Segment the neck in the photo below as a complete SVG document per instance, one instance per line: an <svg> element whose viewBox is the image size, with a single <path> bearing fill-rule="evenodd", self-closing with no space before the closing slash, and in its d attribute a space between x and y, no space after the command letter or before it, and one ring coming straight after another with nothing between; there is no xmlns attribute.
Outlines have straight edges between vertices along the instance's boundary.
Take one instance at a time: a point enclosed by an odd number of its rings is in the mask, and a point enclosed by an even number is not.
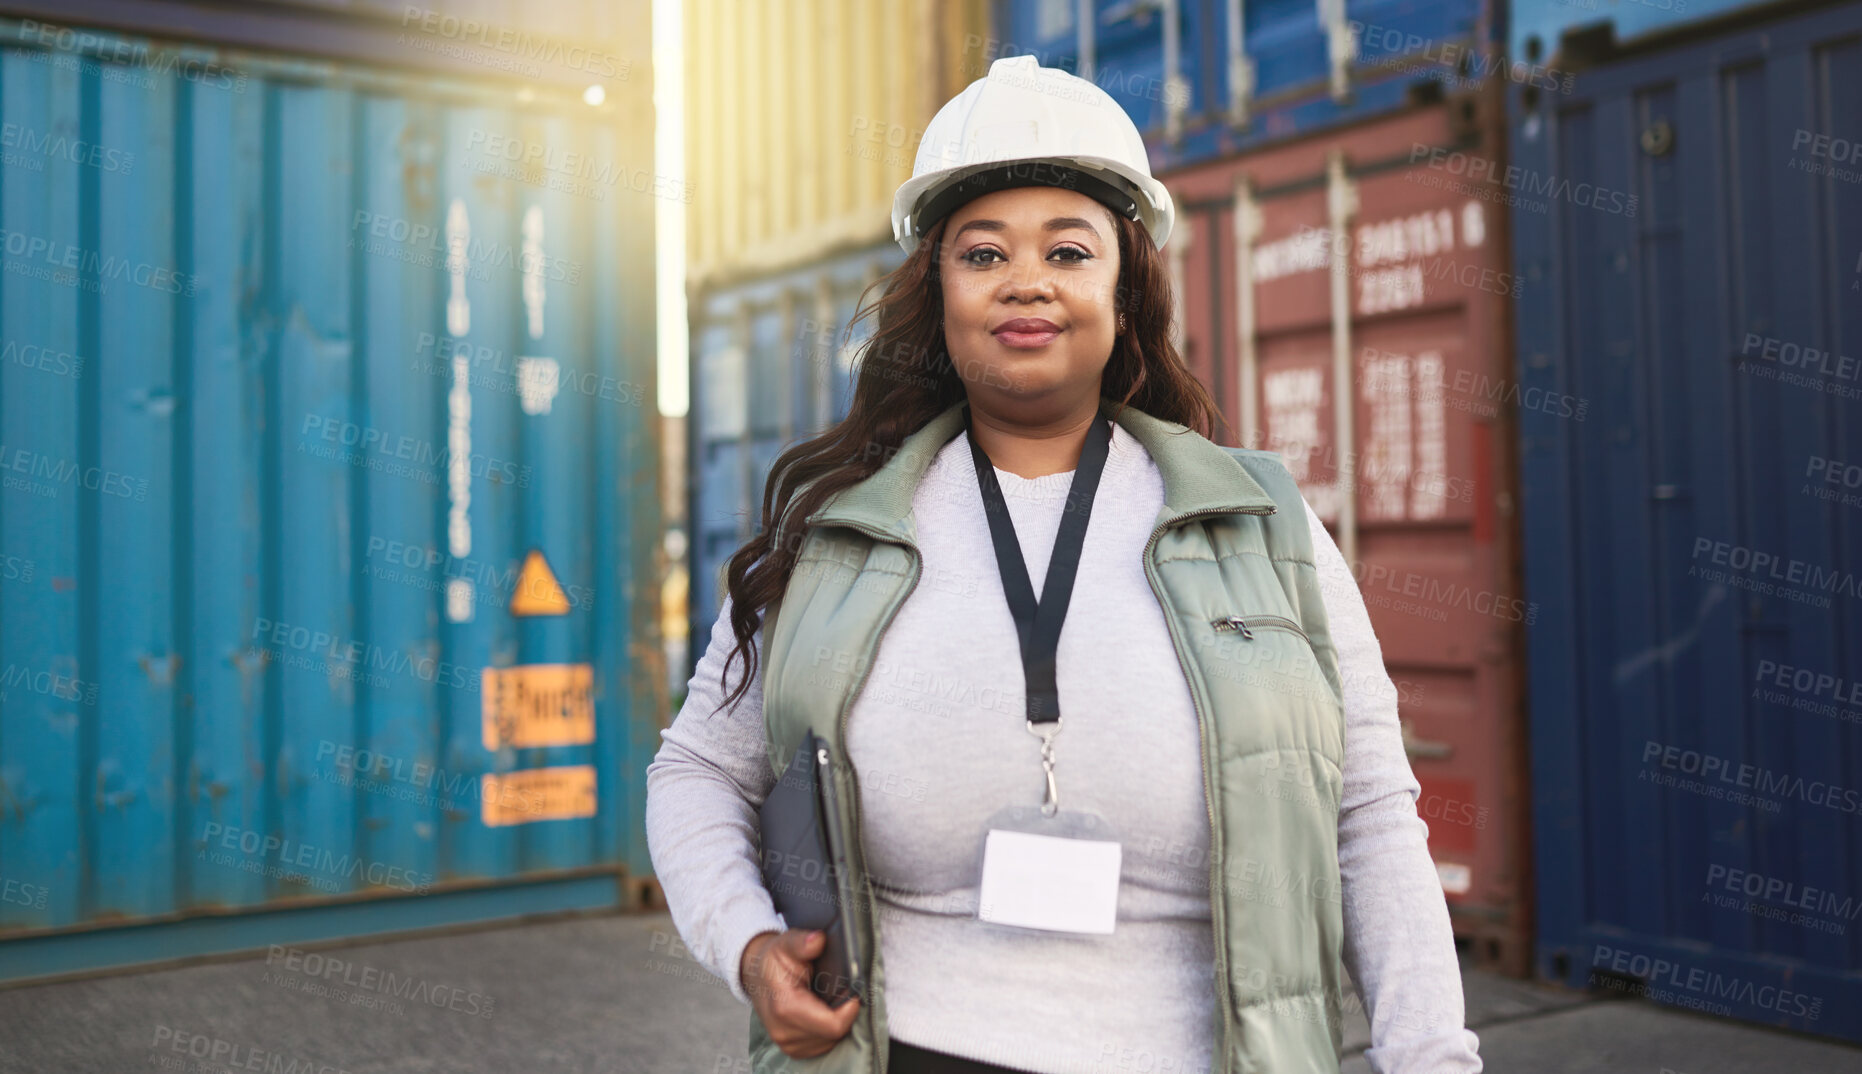
<svg viewBox="0 0 1862 1074"><path fill-rule="evenodd" d="M1098 409L1098 396L1096 392L1058 416L1030 420L978 406L973 398L970 403L972 429L977 441L993 466L1023 478L1035 478L1076 469L1089 431Z"/></svg>

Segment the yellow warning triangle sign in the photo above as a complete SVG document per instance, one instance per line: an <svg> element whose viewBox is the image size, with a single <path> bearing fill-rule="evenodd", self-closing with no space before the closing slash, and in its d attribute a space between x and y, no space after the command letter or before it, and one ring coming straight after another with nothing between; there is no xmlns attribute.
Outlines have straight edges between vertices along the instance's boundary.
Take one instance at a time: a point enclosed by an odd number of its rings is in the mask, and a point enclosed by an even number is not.
<svg viewBox="0 0 1862 1074"><path fill-rule="evenodd" d="M539 549L531 549L521 569L509 607L510 615L520 617L567 615L571 609L570 602Z"/></svg>

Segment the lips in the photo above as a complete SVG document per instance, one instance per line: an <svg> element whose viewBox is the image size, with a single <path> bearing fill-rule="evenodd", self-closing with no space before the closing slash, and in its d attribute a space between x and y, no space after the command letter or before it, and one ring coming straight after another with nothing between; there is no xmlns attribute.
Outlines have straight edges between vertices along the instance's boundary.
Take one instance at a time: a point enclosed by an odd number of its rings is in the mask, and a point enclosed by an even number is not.
<svg viewBox="0 0 1862 1074"><path fill-rule="evenodd" d="M1045 346L1057 338L1061 328L1051 322L1041 318L1017 318L1002 323L991 330L998 340L1007 346L1021 349Z"/></svg>

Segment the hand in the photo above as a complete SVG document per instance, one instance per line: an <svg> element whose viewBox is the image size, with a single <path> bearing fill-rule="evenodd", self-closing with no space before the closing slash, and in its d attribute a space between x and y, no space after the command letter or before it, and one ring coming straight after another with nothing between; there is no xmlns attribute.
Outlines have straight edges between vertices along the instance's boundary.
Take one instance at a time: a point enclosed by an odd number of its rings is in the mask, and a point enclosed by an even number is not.
<svg viewBox="0 0 1862 1074"><path fill-rule="evenodd" d="M790 928L780 933L771 931L758 934L746 945L740 967L740 981L767 1033L784 1054L794 1058L814 1058L826 1053L847 1034L858 1015L861 1001L856 997L833 1009L813 993L809 985L814 960L825 950L825 935L817 930Z"/></svg>

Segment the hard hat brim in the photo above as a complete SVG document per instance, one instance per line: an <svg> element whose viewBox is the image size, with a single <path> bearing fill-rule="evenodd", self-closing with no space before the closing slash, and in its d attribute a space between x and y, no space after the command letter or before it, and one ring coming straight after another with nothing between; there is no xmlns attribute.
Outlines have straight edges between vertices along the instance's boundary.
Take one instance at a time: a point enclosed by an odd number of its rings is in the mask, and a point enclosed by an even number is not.
<svg viewBox="0 0 1862 1074"><path fill-rule="evenodd" d="M1173 230L1174 204L1167 188L1159 181L1120 162L1103 157L1042 155L1006 160L990 161L915 177L902 184L895 194L892 215L894 238L908 255L915 250L919 242L918 229L914 215L951 187L981 173L1007 168L1051 164L1060 166L1056 179L1067 169L1086 175L1103 172L1114 185L1128 187L1137 205L1137 220L1144 226L1154 245L1161 248ZM962 203L945 210L944 216L958 208ZM1067 186L1063 181L1044 185Z"/></svg>

